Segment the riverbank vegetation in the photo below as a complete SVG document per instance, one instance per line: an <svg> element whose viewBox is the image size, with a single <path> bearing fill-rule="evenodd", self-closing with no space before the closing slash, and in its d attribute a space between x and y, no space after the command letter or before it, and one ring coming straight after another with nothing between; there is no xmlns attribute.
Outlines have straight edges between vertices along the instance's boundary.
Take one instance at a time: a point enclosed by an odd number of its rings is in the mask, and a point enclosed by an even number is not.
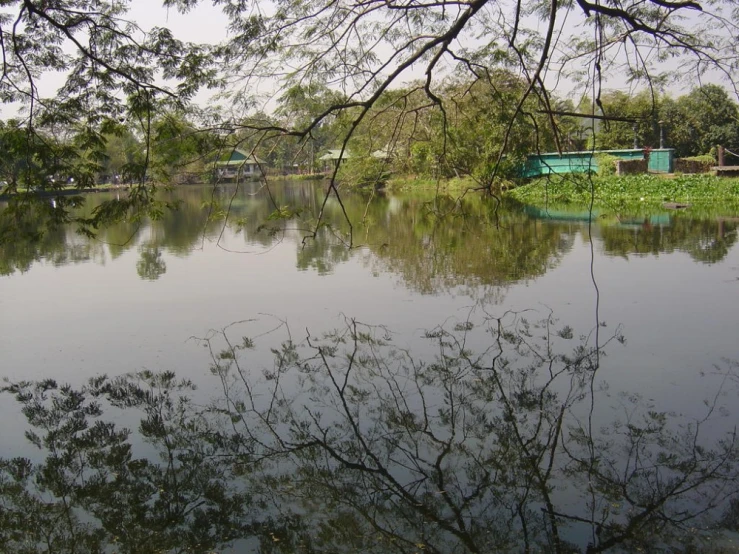
<svg viewBox="0 0 739 554"><path fill-rule="evenodd" d="M415 175L397 176L393 175L385 182L385 189L392 191L406 191L417 190L432 191L439 190L452 192L459 192L472 189L478 185L471 177L465 177L445 179L437 179Z"/></svg>
<svg viewBox="0 0 739 554"><path fill-rule="evenodd" d="M721 178L708 175L677 175L673 176L651 175L620 176L553 175L546 178L538 179L508 192L511 197L526 203L539 204L548 202L587 205L592 201L595 206L610 207L641 204L651 206L669 203L705 205L715 203L723 205L739 206L739 179Z"/></svg>
<svg viewBox="0 0 739 554"><path fill-rule="evenodd" d="M616 91L603 93L599 106L588 100L553 99L558 113L548 113L532 98L518 111L514 101L525 90L526 82L501 69L488 80L448 80L435 92L439 103L429 103L422 83L385 92L351 133L351 138L342 142L348 130L346 120L336 119L316 130L314 136L304 141L283 142L277 149L270 141L266 149L252 139L250 143L273 166L288 171L292 166L322 168L328 177L335 177L343 187L394 188L486 189L496 192L512 187L511 180L519 177L527 155L537 152L572 151L633 148L635 142L647 151L659 147L661 140L679 156L700 162L704 165L715 165L715 145L739 143L739 107L724 89L715 85L698 86L686 94L674 97L665 93L650 96L643 92L632 96ZM288 91L278 117L271 120L275 126L296 124L293 113L304 114L312 109L316 115L336 98L317 86ZM348 156L338 167L320 162L314 154L332 146L344 148ZM582 114L622 118L626 120L602 121Z"/></svg>
<svg viewBox="0 0 739 554"><path fill-rule="evenodd" d="M417 175L421 180L468 178L479 188L498 194L518 172L525 157L532 152L658 146L665 135L681 156L708 154L714 144L739 145L739 110L731 96L736 56L730 2L721 0L703 8L692 2L633 1L618 10L585 1L523 13L521 4L477 2L426 6L422 16L416 5L362 4L348 8L331 2L299 2L288 10L277 3L261 18L252 17L250 3L209 2L226 21L230 32L222 44L200 44L177 39L169 28L144 29L132 20L126 2L103 8L93 0L61 0L53 4L9 0L2 15L17 24L0 30L8 62L0 79L1 102L22 109L0 127L2 193L11 198L6 214L33 212L27 197L16 203L12 198L27 189L57 191L72 179L81 189L112 178L135 183L129 194L83 220L73 216L73 205L57 202L55 219L76 222L84 232L93 233L104 223L160 213L156 187L177 183L181 175L207 180L236 147L264 162L265 174L326 172L331 178L325 198L340 196L339 186L377 187L391 176ZM710 59L712 68L728 79L728 88L705 84L676 99L668 95L665 82L707 71L704 62ZM51 72L59 74L63 84L50 99L41 96L38 78ZM573 34L555 32L561 19L571 16L583 20L584 29ZM674 61L669 73L645 52L664 47ZM631 82L635 95L608 91L608 76ZM205 3L198 0L163 1L164 6L186 13ZM554 83L567 82L566 93L546 84L547 63L558 69ZM198 105L197 93L217 90L221 95ZM639 37L624 48L611 48L633 33ZM345 162L325 155L327 150L346 153ZM524 15L536 23L525 30L519 25ZM48 210L38 206L32 217L49 217ZM634 59L643 63L637 69L625 61ZM599 36L594 45L583 36ZM357 37L379 37L366 43ZM694 17L682 18L687 9Z"/></svg>

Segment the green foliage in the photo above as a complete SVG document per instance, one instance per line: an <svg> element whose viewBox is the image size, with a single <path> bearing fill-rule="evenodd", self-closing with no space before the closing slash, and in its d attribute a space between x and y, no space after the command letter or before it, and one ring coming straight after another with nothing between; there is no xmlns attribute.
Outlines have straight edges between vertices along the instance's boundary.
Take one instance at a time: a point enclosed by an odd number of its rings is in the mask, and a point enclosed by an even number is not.
<svg viewBox="0 0 739 554"><path fill-rule="evenodd" d="M126 182L131 183L137 181L136 167L141 167L144 161L144 154L145 146L138 141L132 132L124 127L120 127L114 134L105 135L105 157L103 161L101 171L107 182L114 183Z"/></svg>
<svg viewBox="0 0 739 554"><path fill-rule="evenodd" d="M136 192L123 209L100 210L85 221L76 218L74 211L82 201L66 202L57 193L71 183L81 190L93 186L101 176L122 175L121 179L145 189L154 159L152 145L159 137L153 123L165 114L178 110L201 86L215 86L220 79L213 71L216 59L208 54L213 48L179 42L168 29L153 29L145 33L127 19L128 2L103 2L99 0L61 0L52 4L11 0L3 3L0 31L4 54L4 64L0 84L0 100L20 114L19 119L0 123L0 145L4 154L0 166L1 193L9 198L9 207L3 214L7 221L18 221L30 213L49 222L76 221L83 233L92 234L112 216L114 221L125 212L129 218L141 209L151 211L154 204L152 188ZM62 85L48 98L39 97L38 79L48 72L62 76ZM37 196L55 195L54 212L44 208L48 200L38 201L26 191L32 191Z"/></svg>
<svg viewBox="0 0 739 554"><path fill-rule="evenodd" d="M102 175L120 175L143 190L151 181L163 185L200 179L225 148L241 147L266 160L278 173L316 172L316 153L358 140L370 152L382 148L393 154L393 171L427 177L470 177L488 191L502 191L529 152L583 148L587 128L572 112L585 112L595 107L555 97L540 63L548 60L575 82L581 77L604 76L622 55L638 61L619 76L657 89L663 84L662 63L666 57L687 58L698 56L732 76L733 43L717 23L731 21L729 1L720 0L684 19L682 13L695 7L690 2L672 7L656 0L630 1L616 9L593 2L570 3L552 11L537 5L526 11L531 23L520 28L520 9L502 5L500 17L478 14L484 3L465 4L450 17L443 2L422 13L411 5L362 4L349 16L345 6L326 1L274 2L258 16L249 2L164 0L162 6L186 13L203 4L223 13L229 36L218 46L183 42L168 28L143 29L129 19L129 2L93 0L4 0L0 31L4 64L0 84L0 100L23 116L1 139L8 159L0 165L5 196L54 189L70 182L86 188ZM724 90L709 84L690 93L685 101L672 102L663 94L640 93L633 98L617 93L598 94L595 111L636 118L642 144L655 146L661 119L685 156L690 142L705 152L708 144L731 144L738 139L736 107ZM588 28L596 26L600 37L594 45L588 32L554 36L554 18L572 13ZM613 122L599 128L595 141L600 145L622 146L632 138L628 124ZM37 80L48 72L63 76L63 85L48 98L41 98ZM203 88L217 90L224 105L213 102L199 110L191 102ZM127 210L101 210L92 221L78 221L85 233L97 232L108 214L119 215ZM72 206L57 202L57 220L73 219ZM609 48L633 32L640 36L620 50ZM423 80L397 86L413 67ZM273 115L261 112L269 95L278 101ZM152 205L129 202L128 217ZM668 44L661 57L644 54ZM684 29L685 21L702 25L701 30ZM675 68L695 69L691 63L674 63Z"/></svg>
<svg viewBox="0 0 739 554"><path fill-rule="evenodd" d="M714 156L710 154L705 154L703 155L691 156L680 158L688 161L692 161L702 163L708 165L712 165L712 166L716 164L716 160Z"/></svg>
<svg viewBox="0 0 739 554"><path fill-rule="evenodd" d="M598 169L597 173L601 176L612 176L616 174L616 163L619 159L618 157L611 155L603 153L595 154L595 158Z"/></svg>
<svg viewBox="0 0 739 554"><path fill-rule="evenodd" d="M595 134L595 148L603 150L614 149L633 148L634 142L634 126L636 126L636 134L639 147L649 146L656 148L659 144L659 108L664 96L654 95L646 90L632 96L620 91L606 92L601 96L602 112L607 117L633 118L634 122L609 120L601 122Z"/></svg>
<svg viewBox="0 0 739 554"><path fill-rule="evenodd" d="M516 175L527 154L544 145L545 137L537 132L534 121L522 113L516 113L516 103L525 85L521 80L501 70L485 80L452 82L444 92L447 101L452 107L439 117L436 144L442 177L469 176L482 185L497 190L501 188L502 180Z"/></svg>
<svg viewBox="0 0 739 554"><path fill-rule="evenodd" d="M204 173L205 167L204 160L206 155L218 148L219 144L210 133L200 132L180 114L168 113L155 121L152 130L149 167L150 175L159 181L165 183L171 183L177 174L181 172L189 172L199 174Z"/></svg>
<svg viewBox="0 0 739 554"><path fill-rule="evenodd" d="M349 114L342 110L330 111L333 106L340 106L347 100L344 95L322 84L312 83L307 85L293 84L287 88L278 99L278 106L273 116L276 123L285 127L307 127L313 125L311 133L304 137L292 137L287 140L271 140L268 135L262 143L266 158L275 166L284 170L291 169L296 165L302 170L312 173L320 170L318 160L320 153L327 149L337 148L342 143L347 127Z"/></svg>
<svg viewBox="0 0 739 554"><path fill-rule="evenodd" d="M458 78L445 81L435 93L435 102L428 102L421 83L408 88L384 93L354 133L355 141L365 148L351 146L354 153L380 149L390 154L390 167L393 174L412 175L425 179L471 178L480 187L498 191L506 185L506 180L517 175L528 152L556 147L552 135L548 130L545 116L536 114L536 103L533 97L524 103L525 114L516 105L526 88L526 82L507 70L497 68L485 76L479 75L468 79Z"/></svg>
<svg viewBox="0 0 739 554"><path fill-rule="evenodd" d="M28 191L41 192L55 192L71 182L80 188L88 187L94 183L94 175L100 167L93 156L83 151L90 150L94 151L105 145L102 136L90 130L83 130L75 135L75 142L60 140L50 132L41 132L30 134L19 120L10 120L6 122L0 121L0 144L3 154L0 164L0 179L3 183L2 193L6 195L21 194Z"/></svg>
<svg viewBox="0 0 739 554"><path fill-rule="evenodd" d="M538 204L548 201L584 205L589 205L593 192L595 205L614 211L624 207L642 204L651 206L660 205L664 202L674 202L701 205L715 205L720 207L724 213L733 214L739 206L739 180L722 178L708 175L681 175L670 178L652 175L589 177L581 175L569 175L542 178L510 191L509 195L523 202Z"/></svg>
<svg viewBox="0 0 739 554"><path fill-rule="evenodd" d="M433 176L438 174L438 164L433 155L431 145L425 142L415 142L411 148L410 163L410 168L413 173L417 175Z"/></svg>
<svg viewBox="0 0 739 554"><path fill-rule="evenodd" d="M694 89L688 94L677 99L669 119L665 117L670 146L675 147L678 157L705 154L719 145L730 147L739 143L739 108L724 88L716 85L705 85Z"/></svg>
<svg viewBox="0 0 739 554"><path fill-rule="evenodd" d="M384 159L371 156L355 156L342 163L339 169L338 179L341 184L351 187L361 188L376 189L383 188L390 175L388 169L388 161Z"/></svg>
<svg viewBox="0 0 739 554"><path fill-rule="evenodd" d="M473 177L481 187L500 191L529 151L582 148L586 135L579 119L566 112L585 111L585 104L556 98L542 75L541 61L550 60L576 81L581 75L605 74L617 55L608 47L633 32L640 35L619 54L644 63L631 65L621 77L659 87L663 83L659 64L665 59L644 55L645 50L669 43L664 57L701 56L731 75L725 61L736 59L715 21L730 21L731 3L721 0L694 14L701 30L685 29L682 13L694 5L667 6L657 0L631 1L616 10L590 2L562 5L558 11L584 17L585 28L597 25L600 39L593 45L588 32L552 37L554 11L535 5L527 13L534 25L520 29L520 13L505 5L497 19L477 14L482 5L471 3L449 18L443 3L421 14L415 6L362 5L348 18L344 7L323 0L275 4L258 16L249 2L166 0L161 5L186 13L206 3L224 15L230 36L219 45L184 43L168 28L143 29L128 19L130 3L95 0L58 0L54 2L4 1L0 38L5 46L0 101L20 108L24 118L11 142L16 141L4 171L7 195L49 187L49 180L70 180L87 187L100 174L123 174L142 187L151 179L166 184L184 175L201 175L220 146L241 146L261 156L281 173L315 169L316 152L359 138L369 149L388 148L396 155L393 170L431 177ZM708 84L690 95L687 114L700 117L680 132L679 119L659 109L669 103L662 95L642 93L632 100L616 93L600 95L598 109L610 114L639 117L639 134L644 143L655 145L657 112L676 136L698 132L697 144L733 141L736 137L736 108L723 90ZM193 110L194 96L203 89L219 89L228 105ZM64 76L64 82L51 98L40 98L37 80L47 72ZM601 130L603 144L623 142L631 132L616 123ZM392 90L413 66L424 79ZM270 93L278 100L275 114L260 113ZM102 214L93 225L84 224L87 233L103 223ZM428 150L412 152L416 143L427 144ZM199 134L206 129L218 130L207 138ZM448 47L453 43L466 44L464 49ZM676 63L680 69L694 66Z"/></svg>
<svg viewBox="0 0 739 554"><path fill-rule="evenodd" d="M444 179L436 179L428 177L406 176L391 176L387 183L388 190L423 191L434 191L438 190L449 191L464 191L475 188L479 186L471 177Z"/></svg>
<svg viewBox="0 0 739 554"><path fill-rule="evenodd" d="M638 146L657 148L660 143L660 127L664 135L666 147L675 149L676 156L682 158L706 153L717 145L731 146L739 143L739 106L724 88L716 85L704 85L693 89L687 94L674 98L664 94L654 94L644 91L632 96L618 91L602 94L602 111L608 116L633 118L634 122L608 121L601 124L596 134L595 147L603 149L633 148L635 128Z"/></svg>

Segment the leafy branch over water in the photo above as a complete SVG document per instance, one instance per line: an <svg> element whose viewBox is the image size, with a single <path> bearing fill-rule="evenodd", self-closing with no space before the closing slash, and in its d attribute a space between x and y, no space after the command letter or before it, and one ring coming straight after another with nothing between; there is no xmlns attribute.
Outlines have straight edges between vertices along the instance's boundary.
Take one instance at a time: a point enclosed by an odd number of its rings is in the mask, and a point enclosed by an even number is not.
<svg viewBox="0 0 739 554"><path fill-rule="evenodd" d="M43 460L3 460L0 470L0 538L15 551L91 552L115 543L120 552L137 552L156 544L159 551L211 551L239 538L258 541L262 552L381 552L600 551L700 544L722 535L716 524L732 525L730 505L739 491L736 436L717 395L708 401L701 419L692 420L660 410L633 393L611 397L599 378L601 356L624 340L619 331L599 345L548 315L534 322L527 313L506 313L500 318L479 310L464 321L450 321L425 333L424 346L411 350L395 347L387 329L347 320L344 327L326 335L273 345L271 365L262 371L252 366L266 337L233 339L234 327L202 339L212 354L212 371L223 389L210 407L199 406L190 383L177 381L172 374L143 373L113 379L101 377L76 390L50 381L9 385L3 390L16 396L31 427L27 436L43 453ZM738 367L729 363L720 372L719 392L727 393ZM112 421L140 417L138 435L117 427Z"/></svg>

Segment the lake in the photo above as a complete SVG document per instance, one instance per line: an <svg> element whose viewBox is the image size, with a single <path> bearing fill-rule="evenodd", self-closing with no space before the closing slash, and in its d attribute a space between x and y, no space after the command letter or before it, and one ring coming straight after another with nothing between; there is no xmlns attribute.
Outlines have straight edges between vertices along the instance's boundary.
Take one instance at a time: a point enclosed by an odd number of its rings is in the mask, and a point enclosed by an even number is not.
<svg viewBox="0 0 739 554"><path fill-rule="evenodd" d="M39 546L45 526L59 527L49 542L81 553L84 544L132 552L148 543L164 551L187 547L194 551L414 551L443 552L631 550L710 539L723 547L736 529L739 510L736 455L739 286L738 218L671 210L639 214L589 214L586 208L563 206L539 208L467 194L461 197L418 193L345 194L324 203L322 183L291 181L260 185L180 187L166 194L180 206L157 220L111 226L92 240L60 226L38 240L0 246L0 375L11 382L53 380L71 387L25 385L3 395L0 456L27 456L29 466L2 465L0 489L8 513L31 514L35 532L0 514L0 539ZM118 437L91 424L106 421L136 432ZM87 208L123 192L90 194ZM169 372L192 383L184 388L156 373ZM30 423L36 429L38 448L23 435Z"/></svg>

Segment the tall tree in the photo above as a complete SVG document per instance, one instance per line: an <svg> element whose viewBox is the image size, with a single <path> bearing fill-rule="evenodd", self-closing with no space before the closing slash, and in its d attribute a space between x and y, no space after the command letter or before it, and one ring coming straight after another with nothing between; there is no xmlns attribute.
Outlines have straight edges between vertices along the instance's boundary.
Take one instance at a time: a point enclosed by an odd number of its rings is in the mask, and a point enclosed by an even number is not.
<svg viewBox="0 0 739 554"><path fill-rule="evenodd" d="M598 126L598 130L595 134L595 146L600 149L612 149L633 148L636 141L637 147L646 147L657 148L659 144L659 122L660 118L659 111L666 97L648 90L632 95L619 91L610 91L604 94L601 99L600 110L605 117L615 119L605 121Z"/></svg>
<svg viewBox="0 0 739 554"><path fill-rule="evenodd" d="M347 99L342 94L322 84L310 83L306 85L296 84L286 89L278 99L278 106L275 113L285 127L295 129L307 129L306 133L295 143L294 163L309 167L311 171L316 169L316 160L327 149L334 148L337 140L340 146L343 118L341 112L315 120L335 106L343 106Z"/></svg>
<svg viewBox="0 0 739 554"><path fill-rule="evenodd" d="M670 146L676 148L679 156L706 154L719 144L732 149L739 147L739 108L724 88L716 85L704 85L677 99L672 110L663 112Z"/></svg>

